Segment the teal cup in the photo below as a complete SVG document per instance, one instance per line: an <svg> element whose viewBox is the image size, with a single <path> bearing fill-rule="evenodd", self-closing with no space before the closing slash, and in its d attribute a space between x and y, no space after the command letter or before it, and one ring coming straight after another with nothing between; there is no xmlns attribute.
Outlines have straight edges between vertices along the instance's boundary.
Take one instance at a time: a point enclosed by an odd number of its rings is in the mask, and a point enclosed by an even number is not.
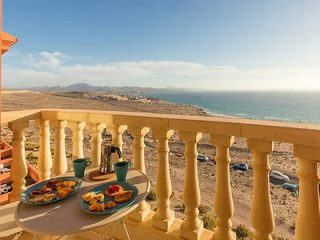
<svg viewBox="0 0 320 240"><path fill-rule="evenodd" d="M73 161L73 165L75 176L75 177L82 178L84 177L85 168L88 166L89 166L93 163L86 158L79 158L81 159L77 159Z"/></svg>
<svg viewBox="0 0 320 240"><path fill-rule="evenodd" d="M119 162L115 163L114 167L118 183L119 182L126 182L126 179L129 167L131 166L131 162L125 161L121 161L123 162Z"/></svg>

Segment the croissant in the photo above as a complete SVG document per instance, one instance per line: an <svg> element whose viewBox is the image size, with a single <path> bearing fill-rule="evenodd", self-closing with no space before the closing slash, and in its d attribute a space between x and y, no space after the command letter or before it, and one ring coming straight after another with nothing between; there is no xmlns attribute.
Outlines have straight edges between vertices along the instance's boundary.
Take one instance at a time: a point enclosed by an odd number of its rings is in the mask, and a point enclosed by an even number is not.
<svg viewBox="0 0 320 240"><path fill-rule="evenodd" d="M86 194L82 195L82 199L87 202L88 202L95 198L95 193L93 192L89 192Z"/></svg>
<svg viewBox="0 0 320 240"><path fill-rule="evenodd" d="M73 187L77 184L76 183L75 181L64 181L63 184L64 186L69 187Z"/></svg>
<svg viewBox="0 0 320 240"><path fill-rule="evenodd" d="M102 202L102 204L94 203L93 204L89 206L89 210L93 212L103 212L105 208L105 206Z"/></svg>
<svg viewBox="0 0 320 240"><path fill-rule="evenodd" d="M115 194L114 201L118 203L125 202L129 201L132 197L133 193L132 191L125 191L121 192L116 195Z"/></svg>
<svg viewBox="0 0 320 240"><path fill-rule="evenodd" d="M97 199L93 198L95 199L91 199L89 202L90 205L94 204L98 202Z"/></svg>
<svg viewBox="0 0 320 240"><path fill-rule="evenodd" d="M95 198L99 201L103 201L104 199L104 194L102 193L100 193L96 195Z"/></svg>
<svg viewBox="0 0 320 240"><path fill-rule="evenodd" d="M65 187L60 190L63 190L69 193L73 191L74 191L72 187Z"/></svg>
<svg viewBox="0 0 320 240"><path fill-rule="evenodd" d="M59 189L58 191L57 189L57 193L60 198L64 198L67 194L68 195L69 192L67 190L63 189Z"/></svg>

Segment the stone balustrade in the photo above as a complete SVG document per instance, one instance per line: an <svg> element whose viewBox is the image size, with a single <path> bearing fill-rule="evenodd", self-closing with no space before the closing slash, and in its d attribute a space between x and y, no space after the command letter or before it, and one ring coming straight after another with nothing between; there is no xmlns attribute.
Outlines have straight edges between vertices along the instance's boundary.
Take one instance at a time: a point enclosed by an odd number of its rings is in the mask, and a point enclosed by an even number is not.
<svg viewBox="0 0 320 240"><path fill-rule="evenodd" d="M58 176L66 172L68 167L67 165L66 150L65 137L66 139L65 129L67 125L67 121L63 121L59 120L61 121L52 121L55 132L55 144L54 155L55 157L52 172L54 176Z"/></svg>
<svg viewBox="0 0 320 240"><path fill-rule="evenodd" d="M251 221L254 232L254 240L270 240L274 227L274 218L270 196L269 175L270 168L268 156L273 150L273 141L292 143L294 147L294 153L299 163L298 175L300 183L300 191L296 224L296 240L314 240L320 236L320 219L318 178L317 167L320 160L320 127L316 125L309 125L215 117L206 117L184 116L161 114L93 111L50 109L38 110L3 113L1 123L9 123L9 127L13 132L13 158L12 169L13 191L10 196L12 201L18 200L21 192L25 187L26 165L24 143L25 139L24 132L30 120L36 120L37 125L40 129L40 145L38 165L42 180L64 173L67 169L67 164L65 144L65 129L67 125L73 131L72 140L73 144L72 159L83 157L83 133L85 126L91 133L91 148L93 164L97 166L100 162L101 142L101 133L105 129L112 134L112 143L121 148L123 147L122 135L126 129L133 138L133 165L145 173L144 138L150 130L157 144L157 166L156 189L158 198L156 213L150 211L150 206L144 201L129 217L130 221L135 223L130 227L136 234L134 239L144 236L141 229L148 229L145 234L151 231L157 231L158 236L166 236L165 239L182 239L196 240L201 239L232 240L237 238L232 230L232 218L234 210L230 181L230 162L229 149L233 143L234 137L243 137L247 139L248 148L253 153L253 191L251 213ZM216 148L216 180L214 202L214 212L217 217L217 226L213 232L205 230L202 222L199 218L199 208L201 197L197 167L197 145L202 133L210 134L211 142ZM183 221L176 219L170 201L172 189L169 160L169 147L168 142L174 131L178 131L180 138L185 144L185 170L183 200L185 208L185 217ZM51 155L50 140L50 127L54 129L53 160ZM151 239L164 239L155 236Z"/></svg>

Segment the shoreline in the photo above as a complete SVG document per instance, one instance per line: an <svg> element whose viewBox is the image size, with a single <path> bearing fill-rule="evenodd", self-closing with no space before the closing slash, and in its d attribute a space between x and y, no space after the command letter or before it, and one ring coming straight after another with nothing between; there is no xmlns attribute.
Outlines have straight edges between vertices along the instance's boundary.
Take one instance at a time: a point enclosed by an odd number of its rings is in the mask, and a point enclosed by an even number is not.
<svg viewBox="0 0 320 240"><path fill-rule="evenodd" d="M4 90L2 95L27 94L39 94L70 98L74 99L81 98L103 102L115 102L120 103L117 105L123 105L123 103L128 103L132 105L137 104L151 104L149 105L157 104L170 105L175 107L173 108L188 108L189 112L186 114L181 111L180 110L180 114L185 115L193 115L208 116L230 118L242 119L257 120L277 122L281 122L303 124L319 125L320 121L297 120L286 118L280 118L267 116L263 117L251 116L246 114L242 114L242 116L236 115L238 114L231 115L213 112L209 109L205 107L195 104L185 103L180 103L161 98L157 96L153 97L149 95L145 96L142 94L124 93L126 92L120 94L116 92L90 92L82 91L60 92L37 91L23 90ZM11 108L8 109L3 105L3 111L7 111ZM133 110L141 111L138 109L133 107ZM145 112L153 112L149 110ZM83 110L83 107L78 108ZM192 114L192 108L194 112Z"/></svg>
<svg viewBox="0 0 320 240"><path fill-rule="evenodd" d="M270 94L275 94L268 97L266 92L261 92L262 96L259 96L257 92L252 92L252 96L240 95L245 92L223 92L218 91L208 96L206 92L198 92L193 95L185 92L169 93L149 93L144 95L149 96L155 96L160 99L176 104L187 104L204 110L208 115L226 117L230 118L230 117L256 120L275 121L295 123L314 124L320 124L320 114L314 114L320 112L319 105L311 104L309 103L316 101L318 97L305 95L294 98L291 94L289 99L288 95L281 98L278 94L280 92L270 92ZM222 95L225 93L226 96ZM231 95L234 93L235 96Z"/></svg>

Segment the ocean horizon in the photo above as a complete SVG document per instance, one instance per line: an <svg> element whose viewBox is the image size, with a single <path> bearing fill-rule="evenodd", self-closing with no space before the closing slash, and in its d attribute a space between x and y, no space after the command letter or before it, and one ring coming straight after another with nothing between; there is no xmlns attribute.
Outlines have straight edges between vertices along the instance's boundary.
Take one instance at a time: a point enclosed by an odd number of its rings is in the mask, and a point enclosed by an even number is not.
<svg viewBox="0 0 320 240"><path fill-rule="evenodd" d="M167 101L172 103L192 105L200 108L212 115L225 116L254 119L287 121L292 122L315 123L320 123L320 92L316 92L270 91L266 92L258 91L236 91L232 92L194 91L170 90L168 91L161 90L145 93L142 95L151 98L156 98Z"/></svg>

